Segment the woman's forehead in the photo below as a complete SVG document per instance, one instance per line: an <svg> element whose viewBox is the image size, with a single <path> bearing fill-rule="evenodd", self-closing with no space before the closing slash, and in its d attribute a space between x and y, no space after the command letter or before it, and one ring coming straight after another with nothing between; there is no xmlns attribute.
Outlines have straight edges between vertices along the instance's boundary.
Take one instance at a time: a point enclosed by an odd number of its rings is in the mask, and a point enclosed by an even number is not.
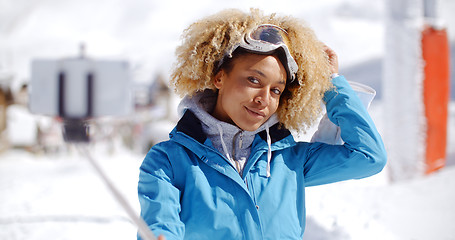
<svg viewBox="0 0 455 240"><path fill-rule="evenodd" d="M249 54L244 54L233 59L233 66L232 71L248 71L253 72L262 77L270 77L278 79L277 81L285 83L287 74L285 69L283 65L277 56L273 55L264 55L260 54L248 53Z"/></svg>

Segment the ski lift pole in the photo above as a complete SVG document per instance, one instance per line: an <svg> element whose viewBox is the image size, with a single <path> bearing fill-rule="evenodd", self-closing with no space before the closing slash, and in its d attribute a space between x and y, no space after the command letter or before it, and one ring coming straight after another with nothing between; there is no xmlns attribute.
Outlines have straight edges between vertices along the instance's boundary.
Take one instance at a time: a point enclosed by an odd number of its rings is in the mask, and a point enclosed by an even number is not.
<svg viewBox="0 0 455 240"><path fill-rule="evenodd" d="M148 227L144 220L136 214L136 213L110 179L106 175L103 170L97 162L91 155L88 149L80 144L76 144L76 146L81 154L82 154L87 158L98 174L102 179L105 183L111 192L126 212L137 227L138 229L138 233L143 240L158 240L153 233Z"/></svg>
<svg viewBox="0 0 455 240"><path fill-rule="evenodd" d="M424 75L423 86L423 96L426 124L425 173L429 174L445 166L446 162L447 131L448 113L448 105L450 97L450 49L446 26L444 22L438 17L437 10L437 0L424 0L424 16L425 22L421 35L422 57L425 64L423 68Z"/></svg>

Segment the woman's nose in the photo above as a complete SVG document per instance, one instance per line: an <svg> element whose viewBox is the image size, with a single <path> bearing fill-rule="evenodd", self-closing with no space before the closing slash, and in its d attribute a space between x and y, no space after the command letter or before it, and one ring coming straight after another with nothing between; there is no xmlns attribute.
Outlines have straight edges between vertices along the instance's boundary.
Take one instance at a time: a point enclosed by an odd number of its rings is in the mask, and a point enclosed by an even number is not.
<svg viewBox="0 0 455 240"><path fill-rule="evenodd" d="M262 106L267 106L269 103L270 99L270 95L268 90L262 90L258 92L254 99L254 102L261 105Z"/></svg>

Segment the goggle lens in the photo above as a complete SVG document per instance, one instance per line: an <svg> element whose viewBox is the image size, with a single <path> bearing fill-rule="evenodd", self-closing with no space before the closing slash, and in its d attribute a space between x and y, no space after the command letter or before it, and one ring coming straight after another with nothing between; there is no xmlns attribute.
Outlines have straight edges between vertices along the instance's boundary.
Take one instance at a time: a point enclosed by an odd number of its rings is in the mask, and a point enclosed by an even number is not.
<svg viewBox="0 0 455 240"><path fill-rule="evenodd" d="M285 30L273 25L262 25L260 26L250 33L250 38L253 40L265 42L272 44L277 45L284 43L286 46L289 41L287 37L287 33Z"/></svg>

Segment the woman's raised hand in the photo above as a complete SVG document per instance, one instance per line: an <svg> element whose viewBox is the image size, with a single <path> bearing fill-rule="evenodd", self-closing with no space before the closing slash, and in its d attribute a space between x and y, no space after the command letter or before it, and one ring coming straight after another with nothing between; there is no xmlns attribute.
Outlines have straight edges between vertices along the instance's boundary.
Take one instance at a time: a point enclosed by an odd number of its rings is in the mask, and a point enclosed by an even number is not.
<svg viewBox="0 0 455 240"><path fill-rule="evenodd" d="M324 52L327 54L329 62L331 66L331 73L338 73L338 58L336 53L330 48L326 45L324 45Z"/></svg>

